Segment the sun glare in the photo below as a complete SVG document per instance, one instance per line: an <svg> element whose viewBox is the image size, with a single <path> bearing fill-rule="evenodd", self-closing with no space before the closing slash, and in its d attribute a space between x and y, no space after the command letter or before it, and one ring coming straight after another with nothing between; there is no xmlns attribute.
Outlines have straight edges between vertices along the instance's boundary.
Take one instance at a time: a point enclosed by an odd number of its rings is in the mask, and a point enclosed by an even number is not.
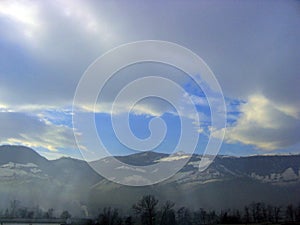
<svg viewBox="0 0 300 225"><path fill-rule="evenodd" d="M0 3L0 13L9 17L9 18L25 25L34 27L38 26L38 23L36 17L36 12L37 10L36 6L19 2L11 1L4 1Z"/></svg>

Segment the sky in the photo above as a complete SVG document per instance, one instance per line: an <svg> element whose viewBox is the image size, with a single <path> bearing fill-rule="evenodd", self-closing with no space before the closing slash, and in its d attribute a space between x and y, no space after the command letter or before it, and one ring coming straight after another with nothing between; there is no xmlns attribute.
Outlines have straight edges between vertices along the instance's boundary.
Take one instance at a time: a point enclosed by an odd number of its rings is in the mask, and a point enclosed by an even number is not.
<svg viewBox="0 0 300 225"><path fill-rule="evenodd" d="M130 82L141 77L161 75L166 78L172 79L185 89L186 94L175 97L184 113L184 120L192 124L200 137L195 153L202 153L210 135L217 137L224 130L215 130L211 125L211 112L204 93L181 71L171 66L147 62L136 65L132 65L117 72L105 88L102 98L98 99L95 111L88 102L83 102L73 113L72 105L76 88L84 72L99 56L120 45L135 41L150 40L160 40L177 43L191 50L202 58L212 70L222 89L226 104L227 125L225 137L219 154L240 156L258 154L300 154L300 100L299 96L300 76L300 1L294 1L122 1L27 1L1 0L0 5L0 144L23 145L31 147L47 158L52 159L66 156L82 158L80 150L97 151L96 140L88 136L89 132L82 121L82 130L73 129L72 117L75 112L84 116L94 112L96 128L106 148L114 155L124 155L137 152L120 143L112 127L110 106L119 91ZM154 118L164 119L167 129L164 140L153 150L169 153L173 150L180 133L180 119L174 107L166 101L154 97L141 100L130 110L127 101L119 102L114 117L121 122L128 114L131 130L137 138L146 139L152 134L148 123ZM198 118L191 114L186 97L193 100L198 113ZM78 147L74 137L74 133L85 138ZM170 94L171 89L161 90ZM156 86L153 82L147 86ZM140 92L145 89L141 85Z"/></svg>

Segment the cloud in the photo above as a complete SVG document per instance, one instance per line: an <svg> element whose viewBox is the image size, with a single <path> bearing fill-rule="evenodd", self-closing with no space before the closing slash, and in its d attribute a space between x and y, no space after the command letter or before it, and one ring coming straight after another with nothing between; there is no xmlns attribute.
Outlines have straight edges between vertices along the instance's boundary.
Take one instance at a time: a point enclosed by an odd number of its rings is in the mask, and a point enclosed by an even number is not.
<svg viewBox="0 0 300 225"><path fill-rule="evenodd" d="M40 117L23 113L9 112L0 112L1 127L0 128L0 140L1 144L20 144L25 145L29 147L42 148L57 152L59 148L68 148L72 149L76 148L76 146L72 129L66 126L62 125L56 125Z"/></svg>
<svg viewBox="0 0 300 225"><path fill-rule="evenodd" d="M117 4L105 2L100 3L81 1L45 1L41 2L31 1L1 1L1 29L2 39L8 39L10 44L2 51L5 56L3 69L0 73L0 94L2 103L8 103L13 105L40 104L60 107L71 103L76 86L85 69L94 59L116 45L132 41L146 39L159 39L173 41L190 48L204 59L212 69L216 75L226 96L245 99L258 91L273 101L279 101L288 105L300 104L298 96L298 84L294 82L298 75L299 67L298 61L300 49L298 43L300 32L295 28L299 23L299 19L296 2L283 2L276 4L255 2L243 4L232 2L224 4L218 2L217 9L215 3L166 4L149 3L145 4L137 3L133 6L123 3ZM29 43L24 32L31 29L33 42ZM26 67L17 63L25 58ZM20 13L12 13L16 8ZM164 12L168 7L168 15ZM17 59L16 55L20 55L21 59ZM16 47L21 52L16 52ZM11 51L16 54L11 56ZM181 18L180 22L175 18Z"/></svg>
<svg viewBox="0 0 300 225"><path fill-rule="evenodd" d="M39 30L40 26L38 15L38 10L37 5L34 5L29 1L20 2L16 1L2 1L0 5L0 16L1 14L13 22L12 30L18 30L25 40L29 41L35 34ZM6 32L10 35L12 33Z"/></svg>
<svg viewBox="0 0 300 225"><path fill-rule="evenodd" d="M273 150L283 148L294 145L300 142L299 130L300 128L300 121L293 110L277 104L271 101L262 95L254 95L249 97L248 101L240 106L240 110L241 114L237 120L232 126L227 128L225 140L229 143L234 143L238 142L249 145L253 145L260 149L267 150ZM214 136L218 136L218 131L212 131Z"/></svg>
<svg viewBox="0 0 300 225"><path fill-rule="evenodd" d="M0 46L1 50L0 61L0 111L2 116L8 119L4 124L13 131L1 131L4 140L16 143L21 140L28 145L32 141L38 146L49 146L55 150L60 143L64 146L72 146L69 140L61 141L58 137L70 137L70 128L40 121L38 115L46 110L70 107L78 81L91 62L111 48L128 42L147 39L157 39L171 41L188 47L203 58L215 74L224 92L225 97L246 103L237 108L237 112L230 115L233 121L237 120L228 130L228 141L254 145L264 149L276 149L291 145L299 139L294 130L298 128L300 101L299 95L300 47L300 30L296 29L300 22L298 1L286 1L277 3L254 1L241 4L235 1L221 2L189 2L188 4L176 3L135 2L135 4L107 2L79 1L12 1L0 1ZM114 79L105 92L101 104L97 105L96 112L110 113L110 105L117 92L128 82L142 75L157 75L157 70L145 67L130 70L118 79ZM132 112L138 114L147 114L153 116L159 116L166 112L172 112L172 108L158 101L145 101L137 105ZM205 106L205 98L190 94L197 106ZM117 106L116 112L121 113L130 110L124 101ZM93 108L89 102L82 103L82 108L90 112ZM193 120L195 116L186 111L185 115ZM17 123L25 125L26 120L33 125L18 126ZM186 80L175 79L180 85ZM36 132L30 127L39 125ZM176 76L165 75L174 80ZM12 113L10 119L7 112ZM199 132L204 130L200 127Z"/></svg>
<svg viewBox="0 0 300 225"><path fill-rule="evenodd" d="M123 180L124 183L129 183L133 185L138 185L146 183L147 184L151 183L151 180L148 179L140 175L132 175L130 176L124 177Z"/></svg>
<svg viewBox="0 0 300 225"><path fill-rule="evenodd" d="M45 1L41 2L25 0L26 1L0 1L0 28L1 36L0 40L1 50L0 93L1 99L1 103L13 106L32 107L32 105L42 105L45 107L64 107L71 104L77 84L81 76L92 61L107 50L114 46L115 41L118 36L113 31L114 27L100 15L103 9L94 10L93 6L84 1Z"/></svg>
<svg viewBox="0 0 300 225"><path fill-rule="evenodd" d="M60 44L53 49L53 44L50 48L49 44L59 43L59 38L68 38L70 42L75 45L76 40L84 38L82 34L86 37L85 40L97 38L98 43L105 44L108 42L113 43L116 37L110 24L101 17L99 10L95 11L92 6L84 1L70 1L68 0L63 2L57 1L49 1L39 2L27 0L23 1L12 0L14 1L3 0L0 5L0 15L4 16L7 20L6 22L13 25L11 31L6 30L4 34L9 35L13 32L18 32L21 36L16 39L12 39L12 40L26 44L33 44L29 47L35 47L34 51L48 50L50 54L56 51L63 52ZM68 46L71 43L64 43ZM77 36L70 36L73 34ZM95 40L93 44L97 43Z"/></svg>

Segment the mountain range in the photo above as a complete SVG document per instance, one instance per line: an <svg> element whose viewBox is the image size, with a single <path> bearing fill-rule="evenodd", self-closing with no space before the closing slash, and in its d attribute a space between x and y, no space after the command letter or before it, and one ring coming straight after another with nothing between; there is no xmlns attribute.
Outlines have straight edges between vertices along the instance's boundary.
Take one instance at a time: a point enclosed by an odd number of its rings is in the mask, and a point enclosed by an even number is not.
<svg viewBox="0 0 300 225"><path fill-rule="evenodd" d="M117 184L105 179L93 170L86 161L66 157L55 160L48 160L32 149L21 146L0 146L0 205L2 209L8 207L12 200L19 200L22 204L34 206L39 205L42 209L53 208L58 210L67 209L79 216L96 213L98 209L107 206L116 207L126 211L142 196L146 194L153 194L162 202L168 200L175 202L177 207L184 206L195 208L219 209L224 208L240 208L254 201L258 201L278 205L296 204L300 202L300 155L249 156L247 157L217 156L211 165L201 173L198 168L202 155L192 155L188 163L174 176L158 184L142 187L133 187ZM167 154L152 152L144 152L132 155L116 157L121 161L133 165L150 165L167 159L171 163L188 157L183 153L167 158ZM107 157L92 163L101 165L105 163L110 165L111 158Z"/></svg>

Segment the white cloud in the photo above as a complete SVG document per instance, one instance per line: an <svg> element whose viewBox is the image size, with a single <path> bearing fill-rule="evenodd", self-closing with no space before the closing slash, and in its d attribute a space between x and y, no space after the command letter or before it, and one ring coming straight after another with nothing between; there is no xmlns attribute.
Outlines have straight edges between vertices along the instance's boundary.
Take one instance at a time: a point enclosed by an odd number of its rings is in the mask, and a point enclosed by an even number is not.
<svg viewBox="0 0 300 225"><path fill-rule="evenodd" d="M1 13L16 21L29 27L34 27L38 26L38 21L36 17L36 12L37 10L35 6L31 5L28 1L23 3L14 1L2 1L0 7L0 13Z"/></svg>
<svg viewBox="0 0 300 225"><path fill-rule="evenodd" d="M205 96L201 97L203 96L198 96L190 94L187 94L187 93L183 96L186 98L190 98L193 102L195 105L204 106L208 107L208 105L209 107L208 102Z"/></svg>
<svg viewBox="0 0 300 225"><path fill-rule="evenodd" d="M225 140L230 143L234 143L238 142L249 145L253 145L264 150L273 150L290 146L299 143L300 139L299 131L300 129L300 120L295 115L295 109L286 108L271 101L262 95L252 95L245 104L241 105L240 108L241 114L237 121L232 126L227 128ZM213 135L217 137L218 135L218 131L212 131Z"/></svg>
<svg viewBox="0 0 300 225"><path fill-rule="evenodd" d="M3 15L10 20L11 20L15 23L12 29L14 29L18 30L25 40L30 41L34 36L38 35L37 32L40 31L41 24L39 23L38 12L38 8L36 4L34 4L30 1L1 1L0 6L0 16Z"/></svg>
<svg viewBox="0 0 300 225"><path fill-rule="evenodd" d="M0 129L0 144L20 144L25 145L29 147L42 148L57 152L59 148L64 148L75 149L76 147L75 141L72 129L66 126L62 125L56 125L44 119L37 116L34 116L23 113L7 112L1 112L0 115L1 126Z"/></svg>
<svg viewBox="0 0 300 225"><path fill-rule="evenodd" d="M99 103L94 106L93 104L82 104L78 107L75 108L75 111L91 112L98 113L104 113L108 114L117 115L128 113L132 113L136 115L145 115L157 117L161 116L165 113L170 112L168 113L172 113L175 111L171 109L165 103L155 99L149 100L151 99L146 99L148 100L142 100L144 101L138 103L133 106L127 102L121 102L117 104L115 104L113 110L112 109L112 102L105 102Z"/></svg>

